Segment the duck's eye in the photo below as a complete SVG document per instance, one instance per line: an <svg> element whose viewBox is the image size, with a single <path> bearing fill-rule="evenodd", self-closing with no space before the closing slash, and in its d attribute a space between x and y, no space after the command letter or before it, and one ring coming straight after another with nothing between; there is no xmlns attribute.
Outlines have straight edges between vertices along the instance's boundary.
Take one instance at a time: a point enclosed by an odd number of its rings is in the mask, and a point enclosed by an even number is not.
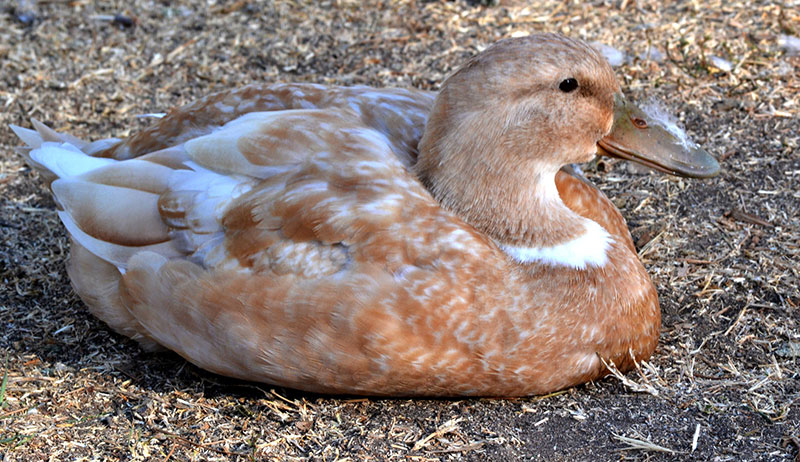
<svg viewBox="0 0 800 462"><path fill-rule="evenodd" d="M578 87L578 82L576 79L572 78L567 78L560 83L559 88L562 92L568 93L574 90Z"/></svg>
<svg viewBox="0 0 800 462"><path fill-rule="evenodd" d="M632 117L631 119L633 124L638 128L643 129L648 127L648 125L647 121L641 118L636 117Z"/></svg>

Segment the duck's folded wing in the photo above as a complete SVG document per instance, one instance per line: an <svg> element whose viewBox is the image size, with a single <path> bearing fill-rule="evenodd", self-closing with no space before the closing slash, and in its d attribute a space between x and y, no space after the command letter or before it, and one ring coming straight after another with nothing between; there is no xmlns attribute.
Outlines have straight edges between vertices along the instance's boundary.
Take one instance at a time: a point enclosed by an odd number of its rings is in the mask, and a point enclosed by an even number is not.
<svg viewBox="0 0 800 462"><path fill-rule="evenodd" d="M412 373L429 360L445 370L476 366L457 358L465 350L491 344L461 329L476 288L487 282L484 269L505 262L488 241L442 210L398 158L386 136L349 112L330 109L249 113L208 134L133 159L120 161L83 155L79 148L59 142L42 142L29 155L59 178L51 184L63 219L76 245L69 271L76 289L95 314L119 331L152 346L156 343L175 351L204 368L228 375L321 391L369 392L416 389L420 385L387 380L388 358L411 370L404 380L426 380ZM429 338L431 326L441 325L460 341L453 344L435 338L441 351L433 353L408 337Z"/></svg>

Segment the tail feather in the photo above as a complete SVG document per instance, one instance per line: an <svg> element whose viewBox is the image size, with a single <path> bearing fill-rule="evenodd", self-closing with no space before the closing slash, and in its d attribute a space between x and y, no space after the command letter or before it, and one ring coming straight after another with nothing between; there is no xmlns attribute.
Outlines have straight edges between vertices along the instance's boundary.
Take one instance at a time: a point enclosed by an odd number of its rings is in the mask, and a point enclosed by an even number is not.
<svg viewBox="0 0 800 462"><path fill-rule="evenodd" d="M108 242L94 237L83 231L66 211L57 213L72 238L74 239L93 254L105 261L115 265L121 273L125 273L129 261L132 256L143 251L149 251L154 252L167 258L172 258L183 256L170 241L150 245L140 246L126 246Z"/></svg>
<svg viewBox="0 0 800 462"><path fill-rule="evenodd" d="M89 143L66 133L59 133L36 119L31 119L32 124L37 133L41 136L43 141L59 142L64 143L68 143L75 146L80 150L83 150Z"/></svg>
<svg viewBox="0 0 800 462"><path fill-rule="evenodd" d="M42 144L43 140L42 136L35 130L25 128L15 125L11 124L10 127L15 134L24 142L26 143L26 147L28 150L37 148Z"/></svg>
<svg viewBox="0 0 800 462"><path fill-rule="evenodd" d="M42 177L48 184L58 177L48 170L48 169L31 158L30 153L41 146L44 141L42 137L37 131L17 126L12 124L10 127L14 133L27 145L16 148L16 151L25 159L26 163L39 172Z"/></svg>
<svg viewBox="0 0 800 462"><path fill-rule="evenodd" d="M58 203L84 232L98 239L124 246L144 246L169 241L169 230L159 215L158 204L158 195L144 191L95 183L73 178L64 178L53 181L51 188Z"/></svg>
<svg viewBox="0 0 800 462"><path fill-rule="evenodd" d="M43 167L58 178L66 178L75 177L115 162L114 160L102 158L95 158L87 155L75 146L64 142L61 143L45 141L38 147L30 152L29 157L39 165Z"/></svg>

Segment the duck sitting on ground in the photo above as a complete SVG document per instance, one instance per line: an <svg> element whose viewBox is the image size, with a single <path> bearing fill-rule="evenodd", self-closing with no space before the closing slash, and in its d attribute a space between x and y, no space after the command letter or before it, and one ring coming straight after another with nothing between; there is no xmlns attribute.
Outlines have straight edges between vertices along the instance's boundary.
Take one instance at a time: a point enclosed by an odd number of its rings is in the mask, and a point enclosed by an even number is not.
<svg viewBox="0 0 800 462"><path fill-rule="evenodd" d="M559 170L565 164L591 161L598 149L683 175L713 175L716 163L700 149L679 143L624 100L606 59L584 42L552 34L502 40L486 49L446 80L438 94L405 89L335 88L297 84L257 85L218 94L172 111L148 129L123 141L113 139L87 143L34 122L35 130L13 127L28 146L21 151L49 182L73 245L68 271L77 292L96 316L146 347L171 349L200 367L224 375L316 392L392 396L518 396L551 392L605 376L607 361L624 371L652 355L658 341L660 314L656 291L638 257L623 218L609 200L592 186Z"/></svg>

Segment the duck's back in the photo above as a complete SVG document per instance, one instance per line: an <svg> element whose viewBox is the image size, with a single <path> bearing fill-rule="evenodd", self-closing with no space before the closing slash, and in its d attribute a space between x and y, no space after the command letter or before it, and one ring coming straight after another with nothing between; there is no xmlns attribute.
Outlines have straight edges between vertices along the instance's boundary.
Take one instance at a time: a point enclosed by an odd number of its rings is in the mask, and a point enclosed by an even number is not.
<svg viewBox="0 0 800 462"><path fill-rule="evenodd" d="M101 146L91 154L97 157L110 157L121 160L140 156L184 142L197 136L210 133L225 124L247 113L304 109L323 109L335 113L347 111L364 125L385 134L394 151L404 162L416 156L417 144L422 135L429 112L434 100L435 93L420 90L395 88L379 89L364 86L344 87L328 87L320 85L287 83L283 84L255 84L210 95L187 105L173 109L160 121L122 141Z"/></svg>

